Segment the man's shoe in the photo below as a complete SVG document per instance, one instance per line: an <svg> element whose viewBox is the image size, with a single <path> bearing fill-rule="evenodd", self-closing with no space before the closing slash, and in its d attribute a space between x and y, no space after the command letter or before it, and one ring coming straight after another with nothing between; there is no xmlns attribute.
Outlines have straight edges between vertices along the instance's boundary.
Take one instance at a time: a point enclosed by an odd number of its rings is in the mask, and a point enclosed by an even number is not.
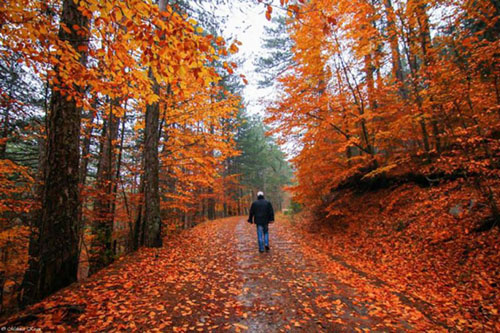
<svg viewBox="0 0 500 333"><path fill-rule="evenodd" d="M269 246L265 246L265 251L268 252L269 252L270 248Z"/></svg>
<svg viewBox="0 0 500 333"><path fill-rule="evenodd" d="M259 248L259 253L263 253L264 251L265 250L260 250Z"/></svg>

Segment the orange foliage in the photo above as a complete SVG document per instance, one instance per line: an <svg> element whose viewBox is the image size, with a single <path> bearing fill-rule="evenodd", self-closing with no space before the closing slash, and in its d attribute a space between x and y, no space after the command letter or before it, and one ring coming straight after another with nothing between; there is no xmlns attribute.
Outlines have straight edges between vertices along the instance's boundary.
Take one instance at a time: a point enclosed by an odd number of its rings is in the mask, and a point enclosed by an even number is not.
<svg viewBox="0 0 500 333"><path fill-rule="evenodd" d="M335 1L314 0L303 4L294 19L289 20L290 35L295 44L293 50L295 64L279 79L282 87L281 96L269 110L271 115L268 121L274 124L283 141L296 140L300 148L294 160L297 170L296 198L302 202L318 206L328 203L330 192L356 175L374 178L400 168L414 172L431 173L439 171L451 174L465 172L466 176L479 175L481 188L489 188L492 179L500 177L498 162L500 121L498 83L498 67L494 55L500 50L497 38L488 36L494 33L495 9L489 1L466 2L410 1L402 3L339 0ZM481 189L483 199L491 202L497 200Z"/></svg>
<svg viewBox="0 0 500 333"><path fill-rule="evenodd" d="M432 188L420 188L415 185L407 185L394 189L386 189L361 195L351 190L340 191L335 206L341 213L321 223L314 223L312 216L306 215L294 226L305 237L304 241L312 247L344 260L349 264L386 282L392 288L407 295L418 304L422 312L443 328L453 328L466 331L495 331L499 329L498 305L500 301L496 286L500 278L498 267L500 260L498 244L499 230L496 228L486 233L473 232L478 217L487 216L488 210L478 203L473 191L463 180ZM455 216L450 213L454 207L460 207ZM368 287L357 284L358 289Z"/></svg>
<svg viewBox="0 0 500 333"><path fill-rule="evenodd" d="M500 50L498 30L499 8L491 1L450 1L414 0L408 1L313 0L288 7L291 13L287 28L293 43L294 64L279 78L281 95L268 110L271 114L268 120L284 143L296 142L296 154L292 161L296 168L296 185L292 189L295 198L314 214L306 216L304 224L314 230L314 235L306 233L307 242L336 255L344 256L349 263L386 280L397 290L406 291L424 304L426 312L445 329L494 331L498 329L498 243L500 180L500 107L498 54ZM438 184L435 188L423 189L412 183L427 187Z"/></svg>
<svg viewBox="0 0 500 333"><path fill-rule="evenodd" d="M72 29L89 38L88 45L76 50L58 35L62 2L54 0L47 1L7 0L0 3L0 35L8 37L2 39L0 53L1 61L10 62L14 54L22 56L20 62L50 89L60 89L65 99L74 99L84 114L81 129L82 142L87 138L89 149L82 158L87 163L80 194L84 230L82 264L86 266L87 250L94 236L89 231L94 225L111 220L113 225L112 241L117 241L115 256L130 250L135 222L143 203L140 180L143 169L142 161L145 114L146 106L156 102L160 104L160 190L166 223L174 218L166 213L175 210L193 215L199 210L196 204L201 189L205 192L212 191L224 171L223 161L236 154L228 125L239 109L239 98L225 90L220 76L233 73L237 64L224 61L225 57L238 51L238 40L227 46L223 38L206 33L199 23L168 3L164 11L160 11L154 1L133 0L127 1L106 0L74 1L90 22L88 32L76 25L71 27L62 26L63 31ZM22 181L11 178L12 174L27 176L37 171L23 169L6 160L0 167L0 212L3 218L9 210L17 214L26 213L33 203L21 196L27 189ZM109 139L111 164L105 182L94 176L101 160L94 153L105 141ZM111 139L107 137L112 119L122 125ZM22 117L22 105L14 111L17 117ZM39 113L51 111L48 104L44 110L38 109ZM121 141L116 134L126 134ZM80 54L87 58L86 62L81 61ZM28 240L23 238L24 250ZM28 235L24 227L21 235ZM18 265L21 273L24 266Z"/></svg>

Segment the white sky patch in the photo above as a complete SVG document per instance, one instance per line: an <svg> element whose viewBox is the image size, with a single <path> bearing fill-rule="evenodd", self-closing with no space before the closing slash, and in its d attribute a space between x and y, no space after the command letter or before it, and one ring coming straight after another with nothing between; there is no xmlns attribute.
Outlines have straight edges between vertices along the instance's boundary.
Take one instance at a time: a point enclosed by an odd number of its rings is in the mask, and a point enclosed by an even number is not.
<svg viewBox="0 0 500 333"><path fill-rule="evenodd" d="M242 43L237 54L233 56L232 61L236 62L238 66L235 73L245 75L249 84L244 86L242 94L248 115L258 115L265 119L266 106L278 97L278 92L274 87L264 88L259 88L258 82L261 78L259 75L259 68L255 63L260 56L266 55L267 50L263 48L263 39L265 36L265 27L272 27L272 23L266 19L265 14L266 6L259 4L255 1L249 1L244 4L242 0L227 4L220 4L216 9L214 14L218 17L224 17L225 24L221 27L222 35L229 44L236 39ZM280 146L287 155L287 160L296 154L295 149L297 148L296 143L291 143ZM275 7L274 10L280 10Z"/></svg>
<svg viewBox="0 0 500 333"><path fill-rule="evenodd" d="M258 84L259 79L258 68L254 62L262 55L266 52L262 46L262 39L265 34L264 27L271 24L265 17L265 6L251 2L247 3L236 2L233 4L221 5L218 9L221 15L227 16L227 20L225 25L222 29L223 36L230 42L236 39L242 43L240 50L235 56L236 63L238 63L237 74L242 74L246 76L248 83L243 90L243 96L247 111L251 115L258 114L262 116L264 115L266 104L272 97L273 93L272 89L259 89Z"/></svg>

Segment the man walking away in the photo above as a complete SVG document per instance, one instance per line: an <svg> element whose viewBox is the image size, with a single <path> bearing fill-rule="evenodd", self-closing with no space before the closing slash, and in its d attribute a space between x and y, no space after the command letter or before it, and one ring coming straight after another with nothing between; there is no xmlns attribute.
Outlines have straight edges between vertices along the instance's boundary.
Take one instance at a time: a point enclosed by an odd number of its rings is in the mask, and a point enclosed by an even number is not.
<svg viewBox="0 0 500 333"><path fill-rule="evenodd" d="M257 234L258 238L259 252L269 251L269 241L268 224L274 222L274 213L272 205L268 200L264 199L264 193L260 190L257 194L257 200L253 202L251 206L250 211L248 222L251 223L255 223L257 227Z"/></svg>

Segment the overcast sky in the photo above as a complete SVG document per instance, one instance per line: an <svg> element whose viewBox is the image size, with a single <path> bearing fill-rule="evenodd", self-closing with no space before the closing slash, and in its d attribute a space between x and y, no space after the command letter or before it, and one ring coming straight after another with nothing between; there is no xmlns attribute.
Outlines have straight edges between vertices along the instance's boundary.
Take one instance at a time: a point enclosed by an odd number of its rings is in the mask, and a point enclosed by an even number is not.
<svg viewBox="0 0 500 333"><path fill-rule="evenodd" d="M233 3L221 6L218 9L223 16L227 16L227 20L222 32L225 38L230 41L237 39L242 43L240 50L235 57L239 66L237 70L237 74L245 74L249 83L245 87L243 93L244 100L247 110L251 114L258 114L263 115L266 101L273 94L272 89L258 89L258 68L254 65L255 59L264 52L262 45L262 39L264 36L264 27L271 24L265 17L265 6L251 1L247 3L243 4L239 1Z"/></svg>

